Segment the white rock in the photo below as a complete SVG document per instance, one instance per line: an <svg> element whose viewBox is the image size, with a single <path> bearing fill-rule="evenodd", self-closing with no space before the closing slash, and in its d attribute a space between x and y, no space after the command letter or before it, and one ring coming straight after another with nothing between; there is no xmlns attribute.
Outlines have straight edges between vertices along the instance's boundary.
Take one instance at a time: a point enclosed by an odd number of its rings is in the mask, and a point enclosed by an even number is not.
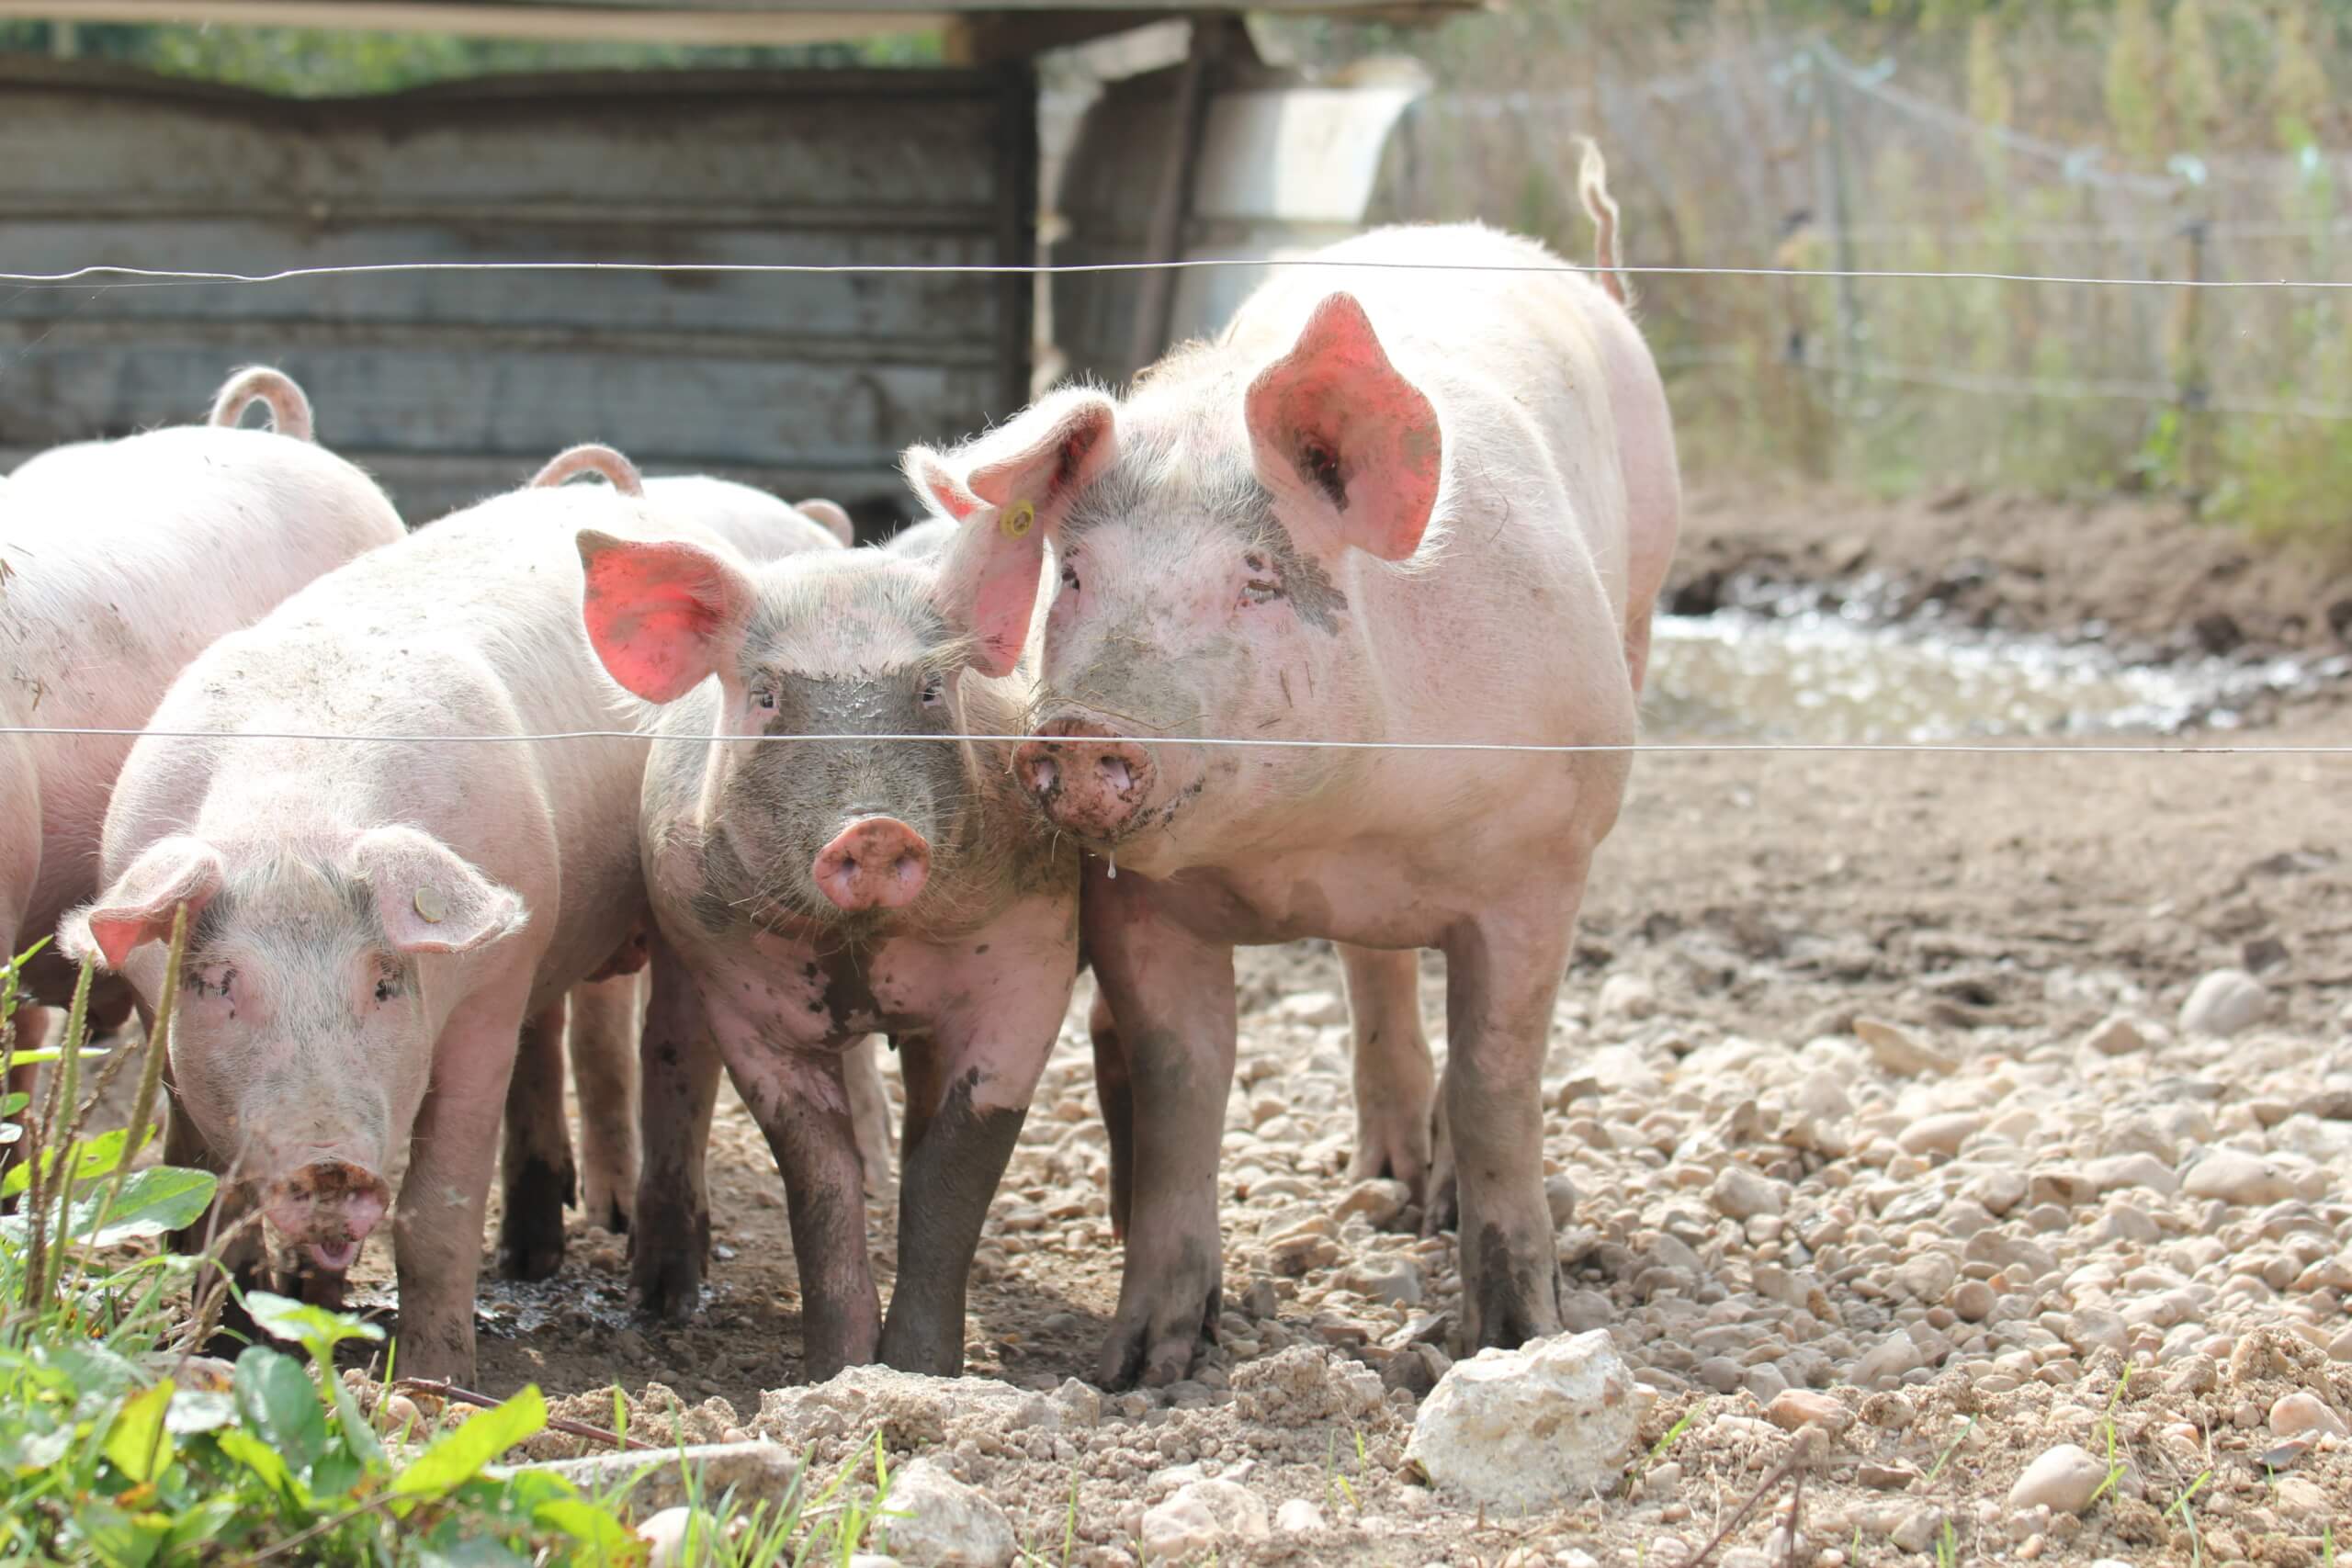
<svg viewBox="0 0 2352 1568"><path fill-rule="evenodd" d="M2092 1030L2083 1042L2086 1047L2099 1054L2111 1056L2133 1054L2146 1049L2149 1043L2149 1027L2144 1021L2127 1012L2118 1012L2109 1015Z"/></svg>
<svg viewBox="0 0 2352 1568"><path fill-rule="evenodd" d="M2052 1513L2081 1514L2108 1476L2108 1468L2101 1461L2076 1444L2064 1444L2047 1450L2032 1461L2013 1485L2008 1495L2008 1507L2014 1512L2023 1512L2047 1506Z"/></svg>
<svg viewBox="0 0 2352 1568"><path fill-rule="evenodd" d="M2102 1194L2125 1188L2144 1188L2168 1196L2178 1191L2181 1184L2170 1166L2145 1151L2094 1158L2083 1167L2084 1175Z"/></svg>
<svg viewBox="0 0 2352 1568"><path fill-rule="evenodd" d="M1315 990L1290 994L1276 1004L1275 1012L1287 1021L1318 1027L1347 1022L1346 1006L1340 996L1327 990Z"/></svg>
<svg viewBox="0 0 2352 1568"><path fill-rule="evenodd" d="M1597 1010L1600 1016L1637 1021L1651 1017L1657 1010L1656 990L1647 980L1636 975L1620 973L1611 975L1602 985L1597 1001Z"/></svg>
<svg viewBox="0 0 2352 1568"><path fill-rule="evenodd" d="M1332 1212L1342 1221L1351 1214L1362 1213L1375 1229L1385 1228L1402 1211L1410 1201L1411 1190L1404 1182L1385 1179L1375 1179L1359 1182L1341 1197Z"/></svg>
<svg viewBox="0 0 2352 1568"><path fill-rule="evenodd" d="M1951 1057L1894 1025L1880 1020L1865 1017L1855 1020L1853 1032L1869 1049L1873 1060L1885 1070L1903 1076L1950 1074L1957 1066Z"/></svg>
<svg viewBox="0 0 2352 1568"><path fill-rule="evenodd" d="M1574 1218L1577 1201L1577 1193L1571 1179L1564 1173L1545 1178L1544 1188L1547 1206L1555 1229L1569 1224Z"/></svg>
<svg viewBox="0 0 2352 1568"><path fill-rule="evenodd" d="M2348 1434L2346 1424L2325 1403L2308 1392L2297 1392L2284 1396L2275 1403L2269 1412L2268 1418L2272 1432L2282 1438L2316 1434L2343 1437Z"/></svg>
<svg viewBox="0 0 2352 1568"><path fill-rule="evenodd" d="M678 1568L689 1562L698 1562L713 1556L721 1536L715 1520L707 1513L684 1506L673 1506L655 1513L638 1527L637 1536L650 1547L649 1568Z"/></svg>
<svg viewBox="0 0 2352 1568"><path fill-rule="evenodd" d="M1274 1513L1274 1529L1284 1535L1299 1535L1315 1533L1324 1529L1326 1522L1321 1508L1313 1502L1304 1499L1292 1499L1282 1504Z"/></svg>
<svg viewBox="0 0 2352 1568"><path fill-rule="evenodd" d="M1781 1214L1785 1200L1781 1186L1745 1166L1735 1164L1726 1167L1714 1181L1711 1195L1717 1209L1729 1217L1743 1221L1759 1214Z"/></svg>
<svg viewBox="0 0 2352 1568"><path fill-rule="evenodd" d="M1390 1253L1366 1257L1341 1273L1340 1284L1372 1299L1400 1306L1413 1306L1421 1303L1424 1280L1419 1263L1408 1255Z"/></svg>
<svg viewBox="0 0 2352 1568"><path fill-rule="evenodd" d="M2268 995L2260 982L2239 969L2222 969L2208 974L2199 980L2182 1007L2178 1024L2185 1034L2225 1037L2235 1035L2260 1020L2268 1009Z"/></svg>
<svg viewBox="0 0 2352 1568"><path fill-rule="evenodd" d="M1948 1158L1956 1156L1962 1144L1984 1126L1984 1117L1977 1113L1962 1111L1924 1117L1905 1127L1896 1139L1897 1146L1905 1152L1912 1154L1940 1154Z"/></svg>
<svg viewBox="0 0 2352 1568"><path fill-rule="evenodd" d="M1272 1538L1265 1505L1243 1486L1221 1479L1189 1483L1168 1500L1145 1512L1141 1533L1149 1562L1182 1562L1216 1552L1221 1556L1237 1547L1262 1542Z"/></svg>
<svg viewBox="0 0 2352 1568"><path fill-rule="evenodd" d="M1517 1512L1556 1506L1611 1486L1634 1438L1636 1418L1635 1382L1604 1330L1538 1339L1515 1351L1491 1348L1452 1366L1420 1406L1405 1454L1435 1485L1484 1506Z"/></svg>
<svg viewBox="0 0 2352 1568"><path fill-rule="evenodd" d="M2294 1196L2294 1188L2281 1169L2256 1156L2231 1149L2218 1149L2209 1154L2190 1168L2182 1183L2182 1191L2191 1198L2212 1199L2232 1204L2265 1205Z"/></svg>
<svg viewBox="0 0 2352 1568"><path fill-rule="evenodd" d="M887 1541L892 1554L915 1568L1004 1568L1016 1557L1017 1542L1005 1511L984 1493L956 1479L936 1459L916 1458L893 1475L885 1507L906 1517L888 1519Z"/></svg>

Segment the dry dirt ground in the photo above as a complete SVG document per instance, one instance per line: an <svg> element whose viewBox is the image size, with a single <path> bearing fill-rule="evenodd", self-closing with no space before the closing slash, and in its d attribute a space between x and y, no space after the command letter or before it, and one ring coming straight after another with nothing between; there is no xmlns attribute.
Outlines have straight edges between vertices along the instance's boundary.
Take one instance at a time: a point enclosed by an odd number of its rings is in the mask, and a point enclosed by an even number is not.
<svg viewBox="0 0 2352 1568"><path fill-rule="evenodd" d="M797 1286L778 1178L752 1122L728 1095L712 1153L717 1259L701 1322L676 1332L630 1323L623 1241L577 1224L563 1273L548 1285L486 1289L480 1380L490 1392L630 1390L646 1422L675 1393L695 1436L763 1430L844 1461L877 1424L896 1447L928 1446L997 1500L1044 1560L1132 1562L1143 1511L1191 1475L1236 1475L1268 1506L1306 1498L1324 1524L1221 1547L1223 1561L1687 1562L1760 1487L1767 1494L1714 1552L1726 1564L1984 1561L2321 1563L2352 1529L2352 1444L2287 1442L2304 1393L2352 1421L2352 757L1666 754L1645 758L1598 868L1552 1039L1546 1120L1572 1326L1606 1329L1656 1396L1631 1459L1641 1478L1537 1518L1492 1519L1416 1483L1399 1467L1418 1394L1440 1369L1456 1287L1452 1240L1375 1227L1394 1195L1356 1194L1342 1175L1351 1124L1338 965L1320 943L1245 954L1242 1043L1225 1156L1226 1339L1196 1383L1104 1399L1098 1417L1023 1423L950 1394L920 1417L857 1404L813 1427L782 1391L799 1380ZM2125 502L2075 508L1962 496L1896 509L1792 494L1697 496L1675 593L1687 609L1808 585L1913 614L1933 602L1974 623L2067 635L2087 622L2150 655L2230 644L2332 649L2352 581L2321 557L2270 552ZM969 1370L1038 1391L1089 1374L1117 1292L1081 987L991 1220L971 1294ZM2011 1509L2009 1489L2037 1454L2071 1441L2109 1461L2116 1477L2082 1516ZM2228 1042L2184 1033L2177 1015L2199 976L2229 967L2256 976L2266 1012ZM1787 1387L1826 1391L1838 1430L1802 1477L1781 1473L1792 1439L1761 1413ZM2295 705L2242 740L2352 742L2352 726L2325 700ZM1443 1050L1442 964L1430 957L1424 1010ZM894 1212L883 1209L870 1237L887 1291Z"/></svg>

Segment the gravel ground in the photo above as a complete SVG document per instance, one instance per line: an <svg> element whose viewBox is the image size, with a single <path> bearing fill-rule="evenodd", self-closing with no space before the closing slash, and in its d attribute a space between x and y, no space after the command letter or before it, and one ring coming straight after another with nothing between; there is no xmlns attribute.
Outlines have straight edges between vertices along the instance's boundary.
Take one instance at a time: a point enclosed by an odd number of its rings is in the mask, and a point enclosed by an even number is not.
<svg viewBox="0 0 2352 1568"><path fill-rule="evenodd" d="M1320 943L1243 954L1243 1032L1222 1168L1227 1299L1221 1344L1194 1382L1150 1393L1083 1388L1116 1296L1118 1257L1104 1217L1105 1154L1078 998L991 1219L974 1285L966 1381L949 1385L864 1370L821 1390L798 1384L798 1299L777 1177L750 1118L727 1096L712 1148L718 1260L702 1320L678 1332L630 1321L623 1241L577 1224L564 1273L538 1288L486 1282L481 1383L496 1393L536 1381L581 1420L608 1421L615 1382L632 1392L633 1428L777 1438L844 1465L879 1428L895 1454L933 1457L907 1484L944 1511L993 1508L1038 1560L1503 1563L1688 1563L1721 1532L1710 1562L1743 1568L1913 1561L2323 1563L2352 1520L2352 891L2339 856L2352 831L2342 760L2322 757L1649 756L1597 869L1546 1070L1547 1151L1572 1329L1603 1332L1638 1382L1636 1432L1603 1485L1548 1511L1512 1518L1420 1483L1403 1462L1416 1415L1443 1371L1457 1290L1453 1237L1418 1237L1408 1193L1343 1178L1352 1123L1338 964ZM1819 524L1928 559L1958 505ZM2235 739L2330 744L2345 739L2332 705L2310 704ZM2296 624L2231 598L2239 624L2332 637L2320 605ZM1428 959L1425 1008L1442 1050L1442 964ZM885 1205L869 1236L887 1288L894 1213ZM898 1548L908 1562L943 1560L911 1523Z"/></svg>

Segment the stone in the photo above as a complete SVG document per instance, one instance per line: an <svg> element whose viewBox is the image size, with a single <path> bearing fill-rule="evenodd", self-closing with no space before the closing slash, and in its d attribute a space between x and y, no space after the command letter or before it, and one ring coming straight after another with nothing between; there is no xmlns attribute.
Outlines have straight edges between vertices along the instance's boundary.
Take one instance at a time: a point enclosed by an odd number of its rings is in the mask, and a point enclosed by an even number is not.
<svg viewBox="0 0 2352 1568"><path fill-rule="evenodd" d="M1961 1282L1951 1293L1950 1304L1957 1315L1969 1323L1982 1323L1991 1316L1998 1303L1998 1295L1987 1282L1976 1280L1968 1280Z"/></svg>
<svg viewBox="0 0 2352 1568"><path fill-rule="evenodd" d="M1545 1179L1544 1190L1547 1205L1555 1229L1566 1226L1574 1220L1577 1201L1577 1193L1570 1178L1565 1174L1557 1174Z"/></svg>
<svg viewBox="0 0 2352 1568"><path fill-rule="evenodd" d="M2109 1057L2137 1053L2148 1049L2150 1030L2144 1021L2127 1012L2111 1013L2093 1029L2083 1042L2086 1049Z"/></svg>
<svg viewBox="0 0 2352 1568"><path fill-rule="evenodd" d="M1385 1229L1400 1214L1410 1201L1410 1189L1403 1182L1385 1179L1360 1181L1340 1198L1334 1211L1335 1217L1343 1221L1352 1214L1362 1214L1376 1229Z"/></svg>
<svg viewBox="0 0 2352 1568"><path fill-rule="evenodd" d="M893 1555L914 1568L1007 1568L1019 1551L1012 1528L1003 1509L984 1493L956 1479L939 1460L920 1456L893 1474L885 1506L900 1517L888 1520L888 1542Z"/></svg>
<svg viewBox="0 0 2352 1568"><path fill-rule="evenodd" d="M1868 1048L1873 1060L1885 1070L1899 1076L1946 1075L1957 1067L1953 1058L1919 1040L1896 1025L1867 1016L1856 1019L1852 1026L1855 1036Z"/></svg>
<svg viewBox="0 0 2352 1568"><path fill-rule="evenodd" d="M2109 1473L2105 1463L2077 1444L2063 1444L2042 1452L2026 1469L2009 1491L2007 1502L2012 1512L2025 1512L2046 1506L2054 1514L2079 1515L2086 1507Z"/></svg>
<svg viewBox="0 0 2352 1568"><path fill-rule="evenodd" d="M1906 1153L1917 1155L1935 1154L1949 1158L1956 1156L1963 1141L1983 1128L1984 1119L1979 1113L1962 1111L1924 1117L1911 1123L1896 1138L1897 1147Z"/></svg>
<svg viewBox="0 0 2352 1568"><path fill-rule="evenodd" d="M1925 1305L1933 1306L1943 1303L1953 1288L1959 1273L1959 1266L1952 1258L1941 1252L1927 1251L1909 1258L1894 1270L1893 1278L1896 1286Z"/></svg>
<svg viewBox="0 0 2352 1568"><path fill-rule="evenodd" d="M2272 1501L2281 1514L2291 1519L2317 1522L2329 1517L2331 1505L2325 1490L2316 1482L2306 1476L2292 1476L2278 1480L2272 1489Z"/></svg>
<svg viewBox="0 0 2352 1568"><path fill-rule="evenodd" d="M1317 1027L1345 1023L1348 1020L1346 1006L1340 996L1327 990L1313 990L1288 995L1276 1004L1275 1012L1285 1021Z"/></svg>
<svg viewBox="0 0 2352 1568"><path fill-rule="evenodd" d="M1781 1186L1743 1165L1728 1165L1713 1184L1710 1194L1716 1208L1730 1218L1743 1221L1760 1214L1780 1215L1785 1200Z"/></svg>
<svg viewBox="0 0 2352 1568"><path fill-rule="evenodd" d="M1515 1513L1551 1508L1610 1489L1633 1442L1637 1416L1636 1382L1604 1330L1535 1339L1517 1351L1490 1348L1453 1365L1419 1408L1404 1457L1435 1486L1482 1506Z"/></svg>
<svg viewBox="0 0 2352 1568"><path fill-rule="evenodd" d="M2310 1434L2343 1437L2347 1435L2346 1424L2321 1399L2309 1392L2297 1392L2283 1396L2273 1404L2268 1414L2270 1429L2280 1438L2291 1438Z"/></svg>
<svg viewBox="0 0 2352 1568"><path fill-rule="evenodd" d="M2095 1158L2083 1167L2084 1175L2100 1194L2125 1189L2143 1188L2168 1196L2179 1191L2181 1182L2169 1165L2143 1151Z"/></svg>
<svg viewBox="0 0 2352 1568"><path fill-rule="evenodd" d="M1905 1514L1889 1532L1889 1541L1904 1551L1921 1553L1930 1551L1940 1535L1947 1517L1940 1508L1924 1505Z"/></svg>
<svg viewBox="0 0 2352 1568"><path fill-rule="evenodd" d="M1144 1512L1141 1532L1148 1562L1182 1562L1216 1553L1220 1557L1245 1555L1238 1550L1271 1540L1272 1531L1264 1504L1245 1487L1225 1479L1189 1482L1164 1502ZM899 1537L895 1529L890 1536L894 1546Z"/></svg>
<svg viewBox="0 0 2352 1568"><path fill-rule="evenodd" d="M1279 1506L1274 1514L1274 1529L1282 1535L1292 1536L1316 1533L1327 1528L1322 1509L1313 1502L1304 1499L1291 1499Z"/></svg>
<svg viewBox="0 0 2352 1568"><path fill-rule="evenodd" d="M1850 1423L1851 1416L1841 1403L1829 1394L1807 1389L1790 1388L1778 1394L1764 1409L1765 1417L1782 1429L1793 1432L1805 1426L1818 1426L1834 1434Z"/></svg>
<svg viewBox="0 0 2352 1568"><path fill-rule="evenodd" d="M2179 1027L2186 1034L2224 1038L2233 1036L2260 1021L2268 1010L2268 994L2261 983L2240 969L2222 969L2211 972L2199 980L2183 1005L2179 1017Z"/></svg>
<svg viewBox="0 0 2352 1568"><path fill-rule="evenodd" d="M638 1526L637 1536L649 1547L648 1568L681 1568L687 1563L698 1563L715 1557L721 1535L715 1520L706 1512L677 1505L660 1510Z"/></svg>
<svg viewBox="0 0 2352 1568"><path fill-rule="evenodd" d="M2295 1196L2292 1184L2278 1168L2255 1155L2227 1148L2212 1150L2189 1169L2180 1187L2187 1197L2215 1200L2233 1205L2266 1205Z"/></svg>
<svg viewBox="0 0 2352 1568"><path fill-rule="evenodd" d="M1396 1306L1417 1306L1422 1299L1423 1280L1420 1265L1410 1256L1400 1254L1384 1254L1366 1257L1341 1273L1340 1284L1363 1295Z"/></svg>
<svg viewBox="0 0 2352 1568"><path fill-rule="evenodd" d="M1600 1017L1636 1021L1646 1019L1656 1014L1657 1003L1655 989L1647 980L1636 975L1618 972L1604 981L1597 997L1597 1011Z"/></svg>

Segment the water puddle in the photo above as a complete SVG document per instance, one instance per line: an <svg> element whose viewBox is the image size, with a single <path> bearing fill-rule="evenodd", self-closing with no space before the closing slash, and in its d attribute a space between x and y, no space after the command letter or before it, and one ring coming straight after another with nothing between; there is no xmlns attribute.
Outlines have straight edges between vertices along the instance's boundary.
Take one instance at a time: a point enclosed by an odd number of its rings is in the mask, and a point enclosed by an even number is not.
<svg viewBox="0 0 2352 1568"><path fill-rule="evenodd" d="M1724 739L1831 743L1954 742L1979 739L2177 732L2190 728L2232 728L2246 721L2247 708L2352 671L2352 660L2189 660L2163 666L2124 666L2100 647L1859 623L1821 610L1773 617L1729 609L1706 617L1658 616L1643 713L1645 738L1659 741Z"/></svg>

